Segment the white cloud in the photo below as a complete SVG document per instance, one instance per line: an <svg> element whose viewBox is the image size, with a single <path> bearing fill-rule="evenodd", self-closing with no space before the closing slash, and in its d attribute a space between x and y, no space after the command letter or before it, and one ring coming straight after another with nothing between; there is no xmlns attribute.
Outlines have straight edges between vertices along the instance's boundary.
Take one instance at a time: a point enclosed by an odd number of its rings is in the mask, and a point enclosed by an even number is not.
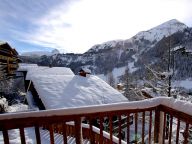
<svg viewBox="0 0 192 144"><path fill-rule="evenodd" d="M38 28L29 34L25 35L24 40L29 42L38 44L42 46L51 47L60 49L64 49L70 52L82 53L89 49L89 48L95 44L110 40L117 39L127 39L142 30L146 30L151 28L161 23L171 19L175 18L179 20L189 22L185 19L192 16L192 10L191 12L192 2L189 0L125 0L83 0L78 2L77 2L70 5L68 11L65 10L66 3L57 7L55 7L48 13L43 17L34 22L34 23Z"/></svg>

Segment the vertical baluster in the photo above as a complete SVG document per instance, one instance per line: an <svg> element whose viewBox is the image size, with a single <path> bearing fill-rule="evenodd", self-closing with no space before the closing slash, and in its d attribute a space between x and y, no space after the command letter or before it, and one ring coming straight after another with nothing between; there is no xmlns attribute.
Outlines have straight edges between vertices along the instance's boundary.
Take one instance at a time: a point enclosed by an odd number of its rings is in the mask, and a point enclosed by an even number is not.
<svg viewBox="0 0 192 144"><path fill-rule="evenodd" d="M91 118L89 118L90 124L90 138L91 144L94 144L95 142L95 136L93 130L93 119Z"/></svg>
<svg viewBox="0 0 192 144"><path fill-rule="evenodd" d="M114 143L113 142L113 138L112 140L113 136L113 125L112 116L110 114L109 118L110 130L110 144Z"/></svg>
<svg viewBox="0 0 192 144"><path fill-rule="evenodd" d="M64 144L67 144L67 132L66 123L65 121L62 125L62 129L63 139Z"/></svg>
<svg viewBox="0 0 192 144"><path fill-rule="evenodd" d="M160 111L158 107L155 109L155 118L154 131L154 142L157 143L159 142L159 138L160 126Z"/></svg>
<svg viewBox="0 0 192 144"><path fill-rule="evenodd" d="M49 126L50 139L50 143L53 144L54 144L54 138L53 125L51 123Z"/></svg>
<svg viewBox="0 0 192 144"><path fill-rule="evenodd" d="M25 138L25 134L23 126L22 128L19 128L20 132L21 144L25 144L26 143Z"/></svg>
<svg viewBox="0 0 192 144"><path fill-rule="evenodd" d="M150 111L149 122L149 144L151 144L151 135L152 123L152 111Z"/></svg>
<svg viewBox="0 0 192 144"><path fill-rule="evenodd" d="M119 141L120 144L121 142L122 137L121 133L122 135L121 130L122 132L121 125L121 115L119 115L118 118L118 133L119 137L118 135Z"/></svg>
<svg viewBox="0 0 192 144"><path fill-rule="evenodd" d="M186 125L185 130L183 136L184 134L184 144L188 144L189 130L189 123L186 123Z"/></svg>
<svg viewBox="0 0 192 144"><path fill-rule="evenodd" d="M9 138L8 131L5 129L3 129L3 134L4 142L5 144L9 144Z"/></svg>
<svg viewBox="0 0 192 144"><path fill-rule="evenodd" d="M180 125L180 119L178 118L177 122L177 126L176 139L176 144L179 144L179 137Z"/></svg>
<svg viewBox="0 0 192 144"><path fill-rule="evenodd" d="M37 125L35 126L35 130L36 140L37 144L41 144L40 135L39 126Z"/></svg>
<svg viewBox="0 0 192 144"><path fill-rule="evenodd" d="M82 129L81 124L81 118L79 118L75 120L75 134L76 142L77 144L81 144L82 142L82 131L81 127Z"/></svg>
<svg viewBox="0 0 192 144"><path fill-rule="evenodd" d="M144 144L144 140L145 132L145 110L142 115L142 144Z"/></svg>
<svg viewBox="0 0 192 144"><path fill-rule="evenodd" d="M100 114L100 133L99 140L100 142L98 143L102 144L103 140L103 118Z"/></svg>
<svg viewBox="0 0 192 144"><path fill-rule="evenodd" d="M129 140L130 134L130 114L127 114L127 144L129 144L130 138Z"/></svg>
<svg viewBox="0 0 192 144"><path fill-rule="evenodd" d="M170 127L169 138L169 144L171 144L172 132L173 119L173 116L171 115L170 123Z"/></svg>
<svg viewBox="0 0 192 144"><path fill-rule="evenodd" d="M138 117L138 113L136 111L135 116L135 138L136 144L137 144L137 138L138 140L137 136L138 138L137 133L137 129L138 125L137 127Z"/></svg>
<svg viewBox="0 0 192 144"><path fill-rule="evenodd" d="M165 136L167 124L166 121L166 113L164 111L164 119L163 123L164 121L163 126L163 135L162 140L163 144L165 143Z"/></svg>

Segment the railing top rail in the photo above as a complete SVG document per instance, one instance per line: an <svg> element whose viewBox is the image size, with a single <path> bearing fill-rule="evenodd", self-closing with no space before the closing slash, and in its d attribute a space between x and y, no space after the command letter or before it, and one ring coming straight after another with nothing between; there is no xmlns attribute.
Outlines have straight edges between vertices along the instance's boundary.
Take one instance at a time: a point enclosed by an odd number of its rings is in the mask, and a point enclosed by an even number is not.
<svg viewBox="0 0 192 144"><path fill-rule="evenodd" d="M175 98L161 97L157 97L159 98L154 98L140 101L128 102L120 103L108 104L96 106L91 106L76 108L58 109L39 111L34 111L17 113L1 114L0 116L0 120L10 119L19 118L36 117L55 116L75 115L90 114L95 113L112 111L125 110L148 109L147 108L155 107L160 105L164 105L173 109L180 111L189 115L192 115L192 110L191 112L192 106L192 104L190 103L178 100L173 99Z"/></svg>

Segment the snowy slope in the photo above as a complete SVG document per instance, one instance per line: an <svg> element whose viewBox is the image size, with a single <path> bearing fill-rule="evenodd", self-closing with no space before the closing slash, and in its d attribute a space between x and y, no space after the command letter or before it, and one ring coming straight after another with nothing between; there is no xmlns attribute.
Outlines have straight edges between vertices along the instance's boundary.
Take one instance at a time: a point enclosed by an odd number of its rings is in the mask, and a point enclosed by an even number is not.
<svg viewBox="0 0 192 144"><path fill-rule="evenodd" d="M174 81L173 85L176 87L182 87L186 89L192 89L192 80L190 77L189 79L177 81Z"/></svg>
<svg viewBox="0 0 192 144"><path fill-rule="evenodd" d="M83 77L75 75L51 75L47 76L39 75L34 75L32 78L33 83L43 103L47 109L67 108L70 107L78 107L90 105L96 105L112 103L129 101L123 95L116 90L111 87L105 82L99 78L91 75L86 77Z"/></svg>
<svg viewBox="0 0 192 144"><path fill-rule="evenodd" d="M100 50L110 47L114 47L118 44L116 43L122 42L122 40L114 40L112 41L108 41L100 44L94 45L90 50L89 48L88 52L98 52Z"/></svg>
<svg viewBox="0 0 192 144"><path fill-rule="evenodd" d="M188 27L184 24L175 19L173 19L153 28L147 31L143 31L138 33L134 38L138 39L138 40L142 38L143 38L152 42L155 40L157 41L161 40L164 36L168 36L174 33L179 31L183 31L183 30Z"/></svg>
<svg viewBox="0 0 192 144"><path fill-rule="evenodd" d="M140 32L136 34L136 35L129 39L125 40L117 40L105 42L104 43L93 46L88 52L98 52L99 50L111 47L114 47L118 45L126 46L126 43L132 43L136 40L140 40L144 39L149 41L152 42L157 42L163 38L168 36L179 31L182 31L188 27L184 24L175 19L171 19L173 20L168 21L157 26L149 30Z"/></svg>

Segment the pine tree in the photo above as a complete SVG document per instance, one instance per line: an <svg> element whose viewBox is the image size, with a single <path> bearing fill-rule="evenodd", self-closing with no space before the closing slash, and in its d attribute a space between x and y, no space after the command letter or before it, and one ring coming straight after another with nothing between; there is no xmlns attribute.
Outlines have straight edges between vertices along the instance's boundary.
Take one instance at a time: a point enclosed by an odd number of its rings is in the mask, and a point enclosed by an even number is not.
<svg viewBox="0 0 192 144"><path fill-rule="evenodd" d="M127 67L126 66L125 72L123 76L124 90L124 95L128 98L130 94L130 82L131 80L129 72L129 68Z"/></svg>
<svg viewBox="0 0 192 144"><path fill-rule="evenodd" d="M109 85L113 87L115 87L115 79L112 72L109 72L107 75L107 80Z"/></svg>

